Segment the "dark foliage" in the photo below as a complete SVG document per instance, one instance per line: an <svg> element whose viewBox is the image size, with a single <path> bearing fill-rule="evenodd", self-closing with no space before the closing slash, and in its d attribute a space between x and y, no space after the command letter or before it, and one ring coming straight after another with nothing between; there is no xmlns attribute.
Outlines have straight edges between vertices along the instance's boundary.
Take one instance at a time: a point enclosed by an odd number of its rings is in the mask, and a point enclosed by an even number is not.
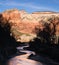
<svg viewBox="0 0 59 65"><path fill-rule="evenodd" d="M40 37L40 40L39 38L35 38L34 41L29 43L30 46L29 49L36 52L37 54L46 55L53 59L54 61L58 61L59 63L59 44L54 44L54 42L51 42L51 37L49 33L50 32L47 32L44 30L42 31L39 33L38 32L38 37ZM59 42L58 41L58 43L59 43Z"/></svg>
<svg viewBox="0 0 59 65"><path fill-rule="evenodd" d="M8 30L9 28L8 27L4 27L4 28L0 26L0 60L2 61L6 60L9 56L16 53L17 52L16 47L18 46L14 38L10 36L10 31Z"/></svg>

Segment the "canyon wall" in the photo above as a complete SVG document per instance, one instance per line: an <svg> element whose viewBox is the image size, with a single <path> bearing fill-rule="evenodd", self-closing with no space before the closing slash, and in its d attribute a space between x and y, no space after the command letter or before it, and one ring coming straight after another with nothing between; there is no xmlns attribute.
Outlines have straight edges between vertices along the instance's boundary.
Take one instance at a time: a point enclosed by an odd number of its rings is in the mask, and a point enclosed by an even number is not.
<svg viewBox="0 0 59 65"><path fill-rule="evenodd" d="M3 29L4 27L6 31L8 29L10 32L10 36L14 37L17 42L25 42L34 41L35 38L42 39L43 37L43 41L45 39L46 35L50 35L48 37L50 36L50 38L49 38L51 42L55 43L56 45L58 43L59 35L59 13L53 12L34 12L30 14L23 10L11 9L12 10L7 10L1 13L0 14L0 25Z"/></svg>

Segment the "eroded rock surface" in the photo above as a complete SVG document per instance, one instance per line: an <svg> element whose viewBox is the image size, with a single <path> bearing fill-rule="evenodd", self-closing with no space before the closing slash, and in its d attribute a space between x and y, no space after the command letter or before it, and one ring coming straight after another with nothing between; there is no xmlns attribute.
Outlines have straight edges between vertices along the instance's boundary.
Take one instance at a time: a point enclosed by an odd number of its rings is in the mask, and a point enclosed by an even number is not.
<svg viewBox="0 0 59 65"><path fill-rule="evenodd" d="M3 27L8 29L9 31L10 29L10 35L14 37L16 40L16 41L21 42L26 42L33 41L34 38L37 38L37 35L41 33L40 32L46 31L44 32L49 33L50 37L51 35L51 40L54 40L52 39L55 35L58 39L59 35L59 13L51 12L35 12L31 14L28 13L23 10L11 9L13 10L8 10L4 12L0 13L0 25ZM59 42L58 41L57 39L57 42L55 38L55 43Z"/></svg>

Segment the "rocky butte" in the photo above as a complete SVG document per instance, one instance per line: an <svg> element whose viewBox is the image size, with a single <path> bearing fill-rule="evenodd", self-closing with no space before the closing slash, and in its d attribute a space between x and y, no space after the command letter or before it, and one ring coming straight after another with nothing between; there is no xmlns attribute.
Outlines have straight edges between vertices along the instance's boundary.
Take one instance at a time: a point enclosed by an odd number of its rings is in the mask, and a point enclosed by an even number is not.
<svg viewBox="0 0 59 65"><path fill-rule="evenodd" d="M36 12L30 13L30 14L23 10L11 9L12 10L7 10L1 13L0 14L0 26L9 30L10 32L10 36L13 36L17 42L25 42L34 41L35 38L41 39L42 41L42 37L44 41L45 40L46 42L47 38L46 40L46 34L48 38L49 35L50 37L49 38L51 42L56 43L54 44L58 44L59 34L59 13L53 12Z"/></svg>

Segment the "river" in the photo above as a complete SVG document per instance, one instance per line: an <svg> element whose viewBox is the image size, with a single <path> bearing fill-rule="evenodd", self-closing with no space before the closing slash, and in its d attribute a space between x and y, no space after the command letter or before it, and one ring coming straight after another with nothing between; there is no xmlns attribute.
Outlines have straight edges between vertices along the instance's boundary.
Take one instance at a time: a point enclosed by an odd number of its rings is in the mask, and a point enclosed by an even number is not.
<svg viewBox="0 0 59 65"><path fill-rule="evenodd" d="M7 64L10 65L59 65L59 63L55 62L51 59L50 58L45 56L46 57L39 55L38 56L35 52L28 50L24 50L24 47L29 47L28 44L27 46L23 46L17 47L18 51L19 52L16 52L20 54L16 56L14 56L10 59L8 60ZM23 53L23 54L22 55L22 53Z"/></svg>

